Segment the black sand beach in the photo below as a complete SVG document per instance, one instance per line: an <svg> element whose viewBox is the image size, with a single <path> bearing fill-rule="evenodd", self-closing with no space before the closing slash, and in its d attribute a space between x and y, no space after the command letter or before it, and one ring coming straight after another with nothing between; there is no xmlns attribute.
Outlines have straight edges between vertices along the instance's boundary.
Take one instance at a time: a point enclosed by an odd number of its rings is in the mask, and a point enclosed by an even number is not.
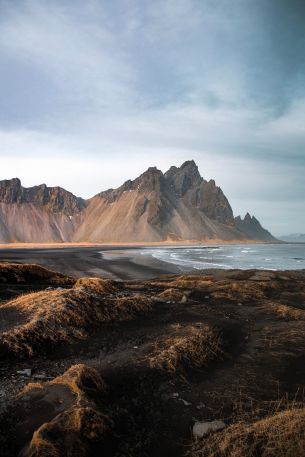
<svg viewBox="0 0 305 457"><path fill-rule="evenodd" d="M91 276L118 279L116 280L150 279L165 274L178 274L182 271L178 266L155 259L148 255L146 256L134 254L130 256L123 253L121 257L118 252L130 250L130 247L121 247L113 246L81 247L41 248L16 248L0 249L0 261L4 261L22 263L32 263L41 265L64 274L76 277ZM143 249L141 246L132 247L132 251ZM117 251L117 254L111 258L111 252ZM103 257L103 252L107 254L107 258Z"/></svg>

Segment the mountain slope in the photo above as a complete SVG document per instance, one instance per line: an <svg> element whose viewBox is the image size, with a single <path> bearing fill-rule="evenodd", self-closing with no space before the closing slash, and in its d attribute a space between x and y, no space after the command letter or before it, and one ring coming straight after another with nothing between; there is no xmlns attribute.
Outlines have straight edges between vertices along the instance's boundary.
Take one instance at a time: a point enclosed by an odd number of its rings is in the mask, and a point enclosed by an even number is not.
<svg viewBox="0 0 305 457"><path fill-rule="evenodd" d="M134 181L127 181L117 189L110 189L99 194L89 201L87 207L82 214L82 221L74 236L75 241L106 242L126 242L130 241L149 242L168 240L244 240L250 238L236 226L231 206L222 191L213 180L208 182L201 177L194 161L187 161L180 168L172 167L164 174L156 168L150 168Z"/></svg>
<svg viewBox="0 0 305 457"><path fill-rule="evenodd" d="M257 219L253 215L252 218L248 212L243 219L239 216L235 218L235 223L237 228L241 231L245 233L249 239L252 239L266 241L275 241L275 239L270 232L263 228Z"/></svg>
<svg viewBox="0 0 305 457"><path fill-rule="evenodd" d="M294 233L296 234L284 235L279 237L279 239L288 242L305 243L305 234L299 233Z"/></svg>
<svg viewBox="0 0 305 457"><path fill-rule="evenodd" d="M19 179L0 181L0 242L59 242L64 241L87 242L154 242L170 240L192 240L203 241L236 240L244 241L248 239L273 240L272 236L263 228L255 218L234 219L232 208L222 191L213 180L207 181L202 178L194 161L187 161L180 167L173 166L164 174L154 166L150 168L136 179L127 181L118 188L105 191L86 201L59 187L48 187L44 184L30 188L23 188Z"/></svg>
<svg viewBox="0 0 305 457"><path fill-rule="evenodd" d="M18 177L11 180L0 181L0 242L54 242L71 241L76 227L78 223L78 215L85 208L86 204L85 200L76 197L71 193L59 187L48 187L44 184L28 188L23 188Z"/></svg>

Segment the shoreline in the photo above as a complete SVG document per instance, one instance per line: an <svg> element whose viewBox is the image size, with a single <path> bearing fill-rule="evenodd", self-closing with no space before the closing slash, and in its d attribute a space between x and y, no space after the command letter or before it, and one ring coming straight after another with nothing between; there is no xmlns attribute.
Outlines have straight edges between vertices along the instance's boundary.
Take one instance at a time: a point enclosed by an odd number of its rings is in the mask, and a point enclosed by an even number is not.
<svg viewBox="0 0 305 457"><path fill-rule="evenodd" d="M183 262L173 262L165 258L155 256L148 250L161 248L181 249L191 247L195 249L208 249L212 248L217 249L229 243L193 244L159 244L112 244L104 245L45 244L32 246L23 244L0 247L0 262L9 262L33 264L37 264L47 268L76 278L85 277L99 277L123 281L130 280L148 280L170 274L184 274L194 271L195 267ZM248 243L233 244L237 246L273 245L276 243ZM243 265L237 266L232 264L232 269L245 269ZM219 265L214 263L208 268L223 268ZM258 268L250 265L245 268ZM271 270L278 269L270 266ZM264 270L269 268L257 267ZM199 269L206 269L207 266ZM230 267L222 267L227 269Z"/></svg>
<svg viewBox="0 0 305 457"><path fill-rule="evenodd" d="M245 240L226 240L215 239L206 241L194 240L169 241L147 242L124 242L120 243L112 242L105 242L97 243L83 242L77 243L73 242L43 243L23 243L19 242L13 243L0 243L0 250L7 249L55 249L62 248L60 249L69 248L106 248L108 249L112 247L115 248L151 247L173 246L202 246L225 245L260 244L295 244L279 240L275 241Z"/></svg>
<svg viewBox="0 0 305 457"><path fill-rule="evenodd" d="M180 274L186 270L176 265L157 259L150 255L144 256L124 255L111 258L104 257L103 252L118 250L140 249L145 246L116 246L107 246L70 246L66 246L65 249L61 248L38 247L34 248L0 249L0 262L4 262L37 264L47 268L76 278L85 277L100 277L118 280L148 280L168 274Z"/></svg>

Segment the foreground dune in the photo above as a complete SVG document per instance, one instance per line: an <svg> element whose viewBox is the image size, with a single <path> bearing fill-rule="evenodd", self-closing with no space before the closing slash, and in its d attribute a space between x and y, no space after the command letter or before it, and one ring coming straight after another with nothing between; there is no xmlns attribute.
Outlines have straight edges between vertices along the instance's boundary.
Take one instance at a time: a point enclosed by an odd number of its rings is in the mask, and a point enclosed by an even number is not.
<svg viewBox="0 0 305 457"><path fill-rule="evenodd" d="M0 270L1 316L0 341L2 369L0 373L0 443L3 456L43 457L84 456L132 456L253 457L304 457L304 431L305 419L303 395L305 384L305 272L238 271L209 270L181 276L167 275L154 280L122 282L92 278L73 279L33 265L2 264ZM221 430L208 432L204 437L193 436L193 427L215 421L221 424ZM29 293L29 282L34 289Z"/></svg>

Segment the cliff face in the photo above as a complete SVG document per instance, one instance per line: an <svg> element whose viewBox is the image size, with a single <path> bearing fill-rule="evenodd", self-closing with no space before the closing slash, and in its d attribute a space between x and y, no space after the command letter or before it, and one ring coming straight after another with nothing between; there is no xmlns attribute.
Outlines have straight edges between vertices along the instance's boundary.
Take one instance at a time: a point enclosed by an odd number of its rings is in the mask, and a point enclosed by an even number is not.
<svg viewBox="0 0 305 457"><path fill-rule="evenodd" d="M81 211L85 208L86 204L85 200L76 197L71 193L59 187L48 187L44 184L25 189L18 178L10 180L0 181L0 242L54 242L71 241L78 222L78 218Z"/></svg>
<svg viewBox="0 0 305 457"><path fill-rule="evenodd" d="M257 219L253 215L252 218L248 212L243 219L239 216L235 218L235 222L236 226L240 231L244 232L249 239L259 240L266 241L275 241L275 239L270 232L263 228Z"/></svg>
<svg viewBox="0 0 305 457"><path fill-rule="evenodd" d="M249 239L270 240L274 238L254 218L242 220L233 216L232 208L222 191L213 180L207 181L202 178L194 161L187 161L180 167L172 167L164 174L153 166L133 181L129 180L117 189L109 189L86 201L59 187L48 187L44 184L30 188L24 188L18 178L0 182L0 242L14 241L34 242L55 241L124 242L142 242L172 240L245 240Z"/></svg>
<svg viewBox="0 0 305 457"><path fill-rule="evenodd" d="M90 200L82 215L82 222L74 235L77 241L85 240L92 241L159 241L171 239L176 240L233 239L244 239L245 235L235 228L232 210L220 188L216 186L214 181L207 182L200 176L197 166L194 161L187 161L180 168L172 167L164 174L155 167L150 168L135 180L125 182L120 188L103 192Z"/></svg>
<svg viewBox="0 0 305 457"><path fill-rule="evenodd" d="M74 196L73 194L60 187L48 187L44 184L43 184L29 188L24 188L18 178L14 178L9 180L0 181L0 202L8 204L23 204L28 203L39 207L43 207L54 213L62 213L68 216L76 214L85 208L86 204L85 200Z"/></svg>

